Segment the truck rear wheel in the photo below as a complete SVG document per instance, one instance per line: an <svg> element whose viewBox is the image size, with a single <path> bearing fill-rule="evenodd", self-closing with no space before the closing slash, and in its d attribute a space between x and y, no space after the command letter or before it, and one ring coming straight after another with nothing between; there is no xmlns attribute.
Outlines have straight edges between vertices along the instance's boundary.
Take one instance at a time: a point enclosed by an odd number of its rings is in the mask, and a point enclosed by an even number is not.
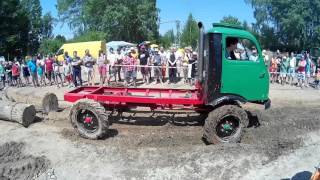
<svg viewBox="0 0 320 180"><path fill-rule="evenodd" d="M92 140L98 139L104 136L107 132L109 124L108 120L108 116L106 112L104 107L99 103L92 100L85 99L81 100L80 100L73 105L70 111L69 117L71 121L71 123L74 128L79 134L81 136L88 139L94 139Z"/></svg>
<svg viewBox="0 0 320 180"><path fill-rule="evenodd" d="M226 105L216 109L209 113L208 117L205 122L204 129L204 137L208 143L212 144L225 143L235 143L240 141L243 128L248 127L249 121L246 112L241 108L237 106L233 105Z"/></svg>

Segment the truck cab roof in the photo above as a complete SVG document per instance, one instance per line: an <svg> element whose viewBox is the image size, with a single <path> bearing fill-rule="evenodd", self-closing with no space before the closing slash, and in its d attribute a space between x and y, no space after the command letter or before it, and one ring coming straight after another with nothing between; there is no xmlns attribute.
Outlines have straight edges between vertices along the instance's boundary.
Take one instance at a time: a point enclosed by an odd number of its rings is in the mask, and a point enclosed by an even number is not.
<svg viewBox="0 0 320 180"><path fill-rule="evenodd" d="M250 37L254 39L255 39L253 35L249 32L245 30L240 26L232 25L224 23L213 23L213 27L207 32L210 33L215 33L228 34L240 36L246 37Z"/></svg>

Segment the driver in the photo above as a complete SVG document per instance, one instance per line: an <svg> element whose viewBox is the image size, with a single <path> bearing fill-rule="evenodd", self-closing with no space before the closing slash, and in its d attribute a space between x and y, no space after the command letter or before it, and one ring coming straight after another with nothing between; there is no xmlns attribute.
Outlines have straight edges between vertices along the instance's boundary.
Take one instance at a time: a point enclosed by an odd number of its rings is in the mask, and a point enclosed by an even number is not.
<svg viewBox="0 0 320 180"><path fill-rule="evenodd" d="M239 38L229 37L226 40L226 58L230 60L235 60L237 59L235 55L235 52L233 52L237 49L238 39Z"/></svg>

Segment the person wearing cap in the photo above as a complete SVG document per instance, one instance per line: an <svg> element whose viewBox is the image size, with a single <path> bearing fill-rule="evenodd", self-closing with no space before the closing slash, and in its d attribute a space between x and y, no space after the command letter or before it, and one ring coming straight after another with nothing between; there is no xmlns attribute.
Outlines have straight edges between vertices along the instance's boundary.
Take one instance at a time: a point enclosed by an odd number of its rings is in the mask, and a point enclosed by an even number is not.
<svg viewBox="0 0 320 180"><path fill-rule="evenodd" d="M148 66L150 62L149 63L150 57L149 52L146 50L144 45L142 45L141 48L141 52L139 53L139 57L140 65L142 66L141 69L141 73L143 78L143 82L149 84L149 70L150 70Z"/></svg>

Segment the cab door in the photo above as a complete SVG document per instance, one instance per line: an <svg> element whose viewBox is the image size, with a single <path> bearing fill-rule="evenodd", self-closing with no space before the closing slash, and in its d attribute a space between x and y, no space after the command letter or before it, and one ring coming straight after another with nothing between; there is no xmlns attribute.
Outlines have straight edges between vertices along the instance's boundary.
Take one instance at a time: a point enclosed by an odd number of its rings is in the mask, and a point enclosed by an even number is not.
<svg viewBox="0 0 320 180"><path fill-rule="evenodd" d="M244 98L249 101L260 101L268 99L269 87L269 75L263 59L259 45L254 37L236 36L231 36L224 34L222 40L223 47L222 66L221 91L222 94L231 94L240 96ZM236 58L227 57L226 40L231 37L232 38L238 38L238 42L237 47L234 51Z"/></svg>

